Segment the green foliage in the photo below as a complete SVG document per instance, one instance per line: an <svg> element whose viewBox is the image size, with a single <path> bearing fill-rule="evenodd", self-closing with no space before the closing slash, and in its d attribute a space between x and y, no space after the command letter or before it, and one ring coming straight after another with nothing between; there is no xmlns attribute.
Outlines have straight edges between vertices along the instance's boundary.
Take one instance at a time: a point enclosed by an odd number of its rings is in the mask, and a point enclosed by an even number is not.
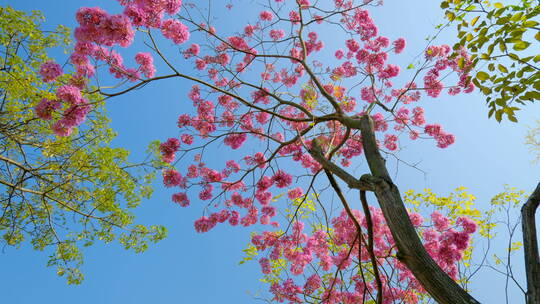
<svg viewBox="0 0 540 304"><path fill-rule="evenodd" d="M487 97L486 101L489 108L489 117L494 116L499 123L504 117L513 122L517 122L516 113L525 103L540 100L540 22L539 18L540 8L535 0L514 0L515 4L505 5L499 2L492 3L488 1L466 0L446 0L441 3L441 8L446 9L445 17L457 27L459 41L454 48L464 47L471 53L477 71L476 77L471 80Z"/></svg>
<svg viewBox="0 0 540 304"><path fill-rule="evenodd" d="M66 48L69 42L69 30L61 25L54 31L43 31L40 26L44 19L40 13L35 11L29 14L7 7L0 7L0 228L1 242L18 248L27 241L37 250L50 252L48 266L56 266L58 275L65 275L69 284L79 284L84 277L79 268L83 260L80 247L91 246L97 239L107 243L117 239L125 248L140 252L145 250L150 242L157 242L166 236L165 227L134 225L134 216L130 210L152 194L151 182L154 176L151 163L134 164L128 160L129 150L111 147L111 141L115 136L105 112L104 104L96 95L86 94L94 108L83 128L75 131L70 137L58 138L51 133L50 123L36 118L33 108L43 98L53 98L54 89L70 80L71 75L65 75L53 83L45 84L38 73L41 64L49 60L47 53L51 48ZM57 118L61 115L55 112Z"/></svg>

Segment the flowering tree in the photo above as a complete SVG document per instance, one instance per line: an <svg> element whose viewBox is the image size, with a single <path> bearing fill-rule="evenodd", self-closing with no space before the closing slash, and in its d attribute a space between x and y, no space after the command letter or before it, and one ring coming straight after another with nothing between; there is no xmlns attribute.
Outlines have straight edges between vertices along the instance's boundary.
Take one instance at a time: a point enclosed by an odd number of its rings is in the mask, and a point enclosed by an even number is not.
<svg viewBox="0 0 540 304"><path fill-rule="evenodd" d="M465 289L467 274L457 266L471 255L469 244L480 222L481 233L489 236L489 228L476 209L454 207L444 212L434 211L427 222L419 213L406 209L398 188L388 172L383 155L394 155L406 141L432 140L438 148L448 148L456 139L436 122L426 123L421 97L437 97L443 92L454 95L475 90L469 76L472 61L464 49L453 50L448 45L430 46L424 51L422 64L404 81L397 81L401 69L390 61L405 49L405 39L396 37L393 41L379 33L368 9L380 5L374 1L336 0L332 2L272 0L265 4L251 22L229 34L214 23L211 10L178 0L146 1L120 0L123 12L111 14L99 8L82 8L77 12L76 45L70 58L75 76L58 89L55 97L43 100L35 109L44 120L54 115L51 126L57 136L70 137L92 108L84 94L100 94L106 98L128 93L155 81L178 78L194 84L188 94L194 109L178 114L179 135L163 141L158 148L163 161L163 184L175 190L172 201L186 208L195 200L206 204L194 225L197 232L206 232L222 223L263 229L253 235L247 251L249 259L257 255L273 301L296 303L413 303L429 301L429 296L441 303L478 303ZM436 201L460 206L469 195L459 191L448 200L409 191L404 199L412 205ZM126 62L117 47L129 47L137 36L149 47L136 54L133 63ZM219 167L206 164L214 155L207 150L223 146L232 151ZM107 70L119 83L107 87L87 80L101 74ZM342 32L346 38L327 49L324 42L329 41L321 29ZM367 172L359 177L347 169L363 155ZM339 200L342 211L333 216L328 203L330 193ZM193 68L187 72L177 66L179 62L189 62ZM46 64L43 77L50 78L53 70ZM342 190L344 184L356 194L352 197ZM166 67L158 72L154 64L159 61Z"/></svg>
<svg viewBox="0 0 540 304"><path fill-rule="evenodd" d="M29 14L6 7L0 7L0 44L2 49L0 59L0 208L0 243L4 246L19 247L27 241L34 249L47 252L49 256L47 265L56 267L57 274L65 276L69 284L79 284L84 276L79 270L83 257L80 248L90 246L97 240L110 242L117 238L127 248L140 252L145 250L148 242L156 242L166 235L165 227L136 225L131 210L152 193L150 186L154 174L149 163L133 163L127 160L129 152L124 149L111 147L110 142L114 137L114 133L108 126L109 120L104 113L104 104L95 96L86 95L94 105L92 111L67 110L83 112L88 115L87 124L69 137L56 137L47 121L60 117L59 113L53 111L60 108L60 103L53 99L54 95L65 96L70 88L60 87L64 82L73 81L72 74L63 74L61 66L49 60L47 52L53 47L66 47L69 42L69 30L61 26L56 31L43 31L41 24L44 18L39 12ZM82 100L82 95L72 96Z"/></svg>

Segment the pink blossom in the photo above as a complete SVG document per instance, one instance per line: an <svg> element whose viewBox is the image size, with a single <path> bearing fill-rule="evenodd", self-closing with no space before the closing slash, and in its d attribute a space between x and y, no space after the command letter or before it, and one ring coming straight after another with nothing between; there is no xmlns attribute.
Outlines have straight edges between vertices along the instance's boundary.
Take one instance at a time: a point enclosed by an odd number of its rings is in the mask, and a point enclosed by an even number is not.
<svg viewBox="0 0 540 304"><path fill-rule="evenodd" d="M372 116L372 118L374 122L374 127L375 131L386 131L388 128L388 124L385 119L382 113L376 113L376 114Z"/></svg>
<svg viewBox="0 0 540 304"><path fill-rule="evenodd" d="M169 187L180 186L183 184L185 184L185 180L179 172L173 169L167 169L163 171L163 182L166 187Z"/></svg>
<svg viewBox="0 0 540 304"><path fill-rule="evenodd" d="M194 226L195 226L195 230L200 233L208 232L211 229L216 226L217 221L214 221L209 218L205 216L202 216L202 217L195 221Z"/></svg>
<svg viewBox="0 0 540 304"><path fill-rule="evenodd" d="M52 129L53 131L57 136L64 137L70 136L72 132L72 127L69 127L64 124L62 120L60 120L53 124Z"/></svg>
<svg viewBox="0 0 540 304"><path fill-rule="evenodd" d="M56 91L56 95L58 99L62 101L67 102L73 105L80 104L84 102L83 99L80 89L74 86L70 85L65 85L61 87Z"/></svg>
<svg viewBox="0 0 540 304"><path fill-rule="evenodd" d="M413 110L413 115L412 124L416 126L421 126L425 124L424 111L424 109L420 107L415 107Z"/></svg>
<svg viewBox="0 0 540 304"><path fill-rule="evenodd" d="M230 216L228 220L230 225L233 226L234 226L238 225L239 221L239 213L236 211L232 211Z"/></svg>
<svg viewBox="0 0 540 304"><path fill-rule="evenodd" d="M409 133L409 137L411 140L415 140L419 138L419 132L415 130L411 130Z"/></svg>
<svg viewBox="0 0 540 304"><path fill-rule="evenodd" d="M91 108L84 99L82 104L73 105L64 111L62 119L60 121L67 127L72 127L77 126L84 122L86 115L90 112Z"/></svg>
<svg viewBox="0 0 540 304"><path fill-rule="evenodd" d="M52 112L53 112L61 107L61 103L59 101L55 100L51 100L44 98L43 98L40 103L38 103L35 107L36 116L37 116L42 119L47 120L53 119L52 118Z"/></svg>
<svg viewBox="0 0 540 304"><path fill-rule="evenodd" d="M266 190L271 187L274 183L274 179L267 176L263 176L259 181L257 184L257 188L262 191Z"/></svg>
<svg viewBox="0 0 540 304"><path fill-rule="evenodd" d="M194 139L192 135L188 134L182 134L181 137L181 141L185 144L190 145L192 144Z"/></svg>
<svg viewBox="0 0 540 304"><path fill-rule="evenodd" d="M462 226L463 227L463 231L470 234L474 233L477 229L477 225L476 222L475 222L469 218L465 217L459 217L457 220L457 224Z"/></svg>
<svg viewBox="0 0 540 304"><path fill-rule="evenodd" d="M257 191L255 195L255 197L260 204L264 206L268 205L271 202L272 198L272 193L267 191Z"/></svg>
<svg viewBox="0 0 540 304"><path fill-rule="evenodd" d="M229 146L233 149L237 149L241 147L245 141L246 141L247 137L245 133L232 133L228 135L227 135L224 140L225 145Z"/></svg>
<svg viewBox="0 0 540 304"><path fill-rule="evenodd" d="M288 174L281 170L278 170L274 175L272 178L278 188L284 188L289 186L292 182L292 176L289 174Z"/></svg>
<svg viewBox="0 0 540 304"><path fill-rule="evenodd" d="M232 170L232 172L238 172L240 169L240 165L233 160L230 160L226 162L227 169L228 168Z"/></svg>
<svg viewBox="0 0 540 304"><path fill-rule="evenodd" d="M455 142L455 138L454 135L450 134L442 133L443 134L439 134L436 138L437 142L437 147L441 148L445 148L454 143Z"/></svg>
<svg viewBox="0 0 540 304"><path fill-rule="evenodd" d="M404 49L406 45L406 43L405 39L401 38L399 38L393 42L394 48L394 52L397 54L401 53Z"/></svg>
<svg viewBox="0 0 540 304"><path fill-rule="evenodd" d="M179 204L180 206L185 207L189 206L190 202L188 198L186 193L182 192L180 193L173 194L172 199L172 201Z"/></svg>
<svg viewBox="0 0 540 304"><path fill-rule="evenodd" d="M183 43L189 39L190 33L188 27L179 21L174 19L169 19L164 21L161 28L162 34L167 38L172 40L175 44L179 44Z"/></svg>
<svg viewBox="0 0 540 304"><path fill-rule="evenodd" d="M397 136L392 134L393 135L386 134L385 136L384 145L388 150L393 151L397 150L398 147L397 142L398 139Z"/></svg>
<svg viewBox="0 0 540 304"><path fill-rule="evenodd" d="M431 124L425 126L424 131L425 133L431 136L435 136L439 135L442 130L442 128L439 124L435 124L431 125Z"/></svg>
<svg viewBox="0 0 540 304"><path fill-rule="evenodd" d="M184 58L187 59L193 56L198 56L200 52L200 46L197 44L192 44L189 48L185 50L183 54L184 54Z"/></svg>
<svg viewBox="0 0 540 304"><path fill-rule="evenodd" d="M360 49L360 45L359 44L356 40L352 39L348 39L346 42L346 47L352 52L356 52Z"/></svg>
<svg viewBox="0 0 540 304"><path fill-rule="evenodd" d="M263 11L259 14L259 18L264 21L272 21L273 17L274 17L272 13L273 12L267 11Z"/></svg>
<svg viewBox="0 0 540 304"><path fill-rule="evenodd" d="M409 120L409 111L407 108L403 107L402 107L397 111L396 116L396 123L401 124L407 124Z"/></svg>
<svg viewBox="0 0 540 304"><path fill-rule="evenodd" d="M135 57L135 61L140 65L140 71L148 78L150 78L154 76L155 72L156 71L153 63L153 59L150 53L137 53Z"/></svg>
<svg viewBox="0 0 540 304"><path fill-rule="evenodd" d="M53 61L47 61L47 62L41 65L39 72L43 79L43 81L48 82L54 81L57 77L63 74L63 71L61 66Z"/></svg>
<svg viewBox="0 0 540 304"><path fill-rule="evenodd" d="M266 258L262 258L258 260L261 266L262 272L263 274L267 274L271 273L271 267L268 259Z"/></svg>
<svg viewBox="0 0 540 304"><path fill-rule="evenodd" d="M198 70L202 70L206 69L207 64L205 60L201 59L196 59L195 63Z"/></svg>
<svg viewBox="0 0 540 304"><path fill-rule="evenodd" d="M301 19L300 14L296 11L290 11L289 16L290 21L294 24L299 23Z"/></svg>
<svg viewBox="0 0 540 304"><path fill-rule="evenodd" d="M303 194L303 190L299 187L296 188L288 190L288 198L292 200L293 200L302 196Z"/></svg>
<svg viewBox="0 0 540 304"><path fill-rule="evenodd" d="M256 165L257 167L262 169L266 167L266 158L262 152L257 152L253 157L249 156L247 156L244 158L247 164L250 165Z"/></svg>
<svg viewBox="0 0 540 304"><path fill-rule="evenodd" d="M178 150L180 146L180 143L178 139L174 138L170 138L165 142L161 144L160 145L160 152L162 153L162 157L164 162L171 163L173 160L174 162L175 154Z"/></svg>
<svg viewBox="0 0 540 304"><path fill-rule="evenodd" d="M212 193L213 189L213 187L211 184L207 184L203 190L199 193L199 198L204 201L204 200L208 200L212 199L213 195Z"/></svg>
<svg viewBox="0 0 540 304"><path fill-rule="evenodd" d="M282 39L285 35L285 34L284 30L280 29L273 29L272 31L271 29L269 34L271 38L275 41Z"/></svg>
<svg viewBox="0 0 540 304"><path fill-rule="evenodd" d="M322 285L322 281L320 277L316 274L314 274L307 278L305 285L304 286L304 290L306 294L312 294L315 290L319 289Z"/></svg>
<svg viewBox="0 0 540 304"><path fill-rule="evenodd" d="M436 211L431 214L431 218L434 225L437 230L442 232L443 231L449 228L449 219L443 216L440 212Z"/></svg>

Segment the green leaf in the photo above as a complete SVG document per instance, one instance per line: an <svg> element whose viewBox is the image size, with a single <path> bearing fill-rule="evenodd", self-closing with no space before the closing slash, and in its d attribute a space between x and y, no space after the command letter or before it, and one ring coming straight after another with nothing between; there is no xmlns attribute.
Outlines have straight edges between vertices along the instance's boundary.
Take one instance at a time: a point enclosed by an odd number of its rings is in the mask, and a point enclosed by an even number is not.
<svg viewBox="0 0 540 304"><path fill-rule="evenodd" d="M495 108L491 108L489 112L488 113L488 118L491 118L493 115L495 111Z"/></svg>
<svg viewBox="0 0 540 304"><path fill-rule="evenodd" d="M516 14L511 17L510 20L511 21L515 22L516 21L520 20L523 15L523 12L520 12Z"/></svg>
<svg viewBox="0 0 540 304"><path fill-rule="evenodd" d="M502 3L498 2L496 3L494 3L494 7L498 9L500 9L504 7L504 5Z"/></svg>
<svg viewBox="0 0 540 304"><path fill-rule="evenodd" d="M477 73L476 78L477 78L483 82L484 81L488 79L490 75L485 72L481 71Z"/></svg>
<svg viewBox="0 0 540 304"><path fill-rule="evenodd" d="M501 122L503 113L505 113L501 110L497 110L495 113L495 119L499 122Z"/></svg>
<svg viewBox="0 0 540 304"><path fill-rule="evenodd" d="M498 66L499 71L503 72L504 73L508 73L508 70L504 65L500 64Z"/></svg>
<svg viewBox="0 0 540 304"><path fill-rule="evenodd" d="M479 19L480 16L477 16L470 21L470 25L473 26L476 24Z"/></svg>
<svg viewBox="0 0 540 304"><path fill-rule="evenodd" d="M540 31L539 31L534 35L536 36L534 36L536 40L540 41Z"/></svg>
<svg viewBox="0 0 540 304"><path fill-rule="evenodd" d="M533 100L540 100L540 92L538 91L530 91L526 93L525 93L523 97L524 99Z"/></svg>
<svg viewBox="0 0 540 304"><path fill-rule="evenodd" d="M529 47L530 43L531 42L521 41L521 40L515 43L514 44L513 49L517 51L521 51L524 50Z"/></svg>
<svg viewBox="0 0 540 304"><path fill-rule="evenodd" d="M539 24L537 23L539 22L537 22L533 20L528 20L524 22L523 25L525 27L529 27L527 28L533 27Z"/></svg>

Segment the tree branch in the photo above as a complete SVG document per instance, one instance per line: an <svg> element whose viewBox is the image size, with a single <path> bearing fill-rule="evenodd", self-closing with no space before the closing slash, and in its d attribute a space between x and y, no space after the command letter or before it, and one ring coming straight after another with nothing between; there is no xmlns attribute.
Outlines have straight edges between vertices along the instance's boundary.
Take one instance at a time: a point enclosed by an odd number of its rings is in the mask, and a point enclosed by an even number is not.
<svg viewBox="0 0 540 304"><path fill-rule="evenodd" d="M316 138L312 142L312 146L308 150L311 156L326 170L337 176L341 179L347 184L349 188L352 188L367 191L373 191L372 186L370 182L365 179L368 177L362 176L359 180L329 160L325 157L319 144Z"/></svg>

